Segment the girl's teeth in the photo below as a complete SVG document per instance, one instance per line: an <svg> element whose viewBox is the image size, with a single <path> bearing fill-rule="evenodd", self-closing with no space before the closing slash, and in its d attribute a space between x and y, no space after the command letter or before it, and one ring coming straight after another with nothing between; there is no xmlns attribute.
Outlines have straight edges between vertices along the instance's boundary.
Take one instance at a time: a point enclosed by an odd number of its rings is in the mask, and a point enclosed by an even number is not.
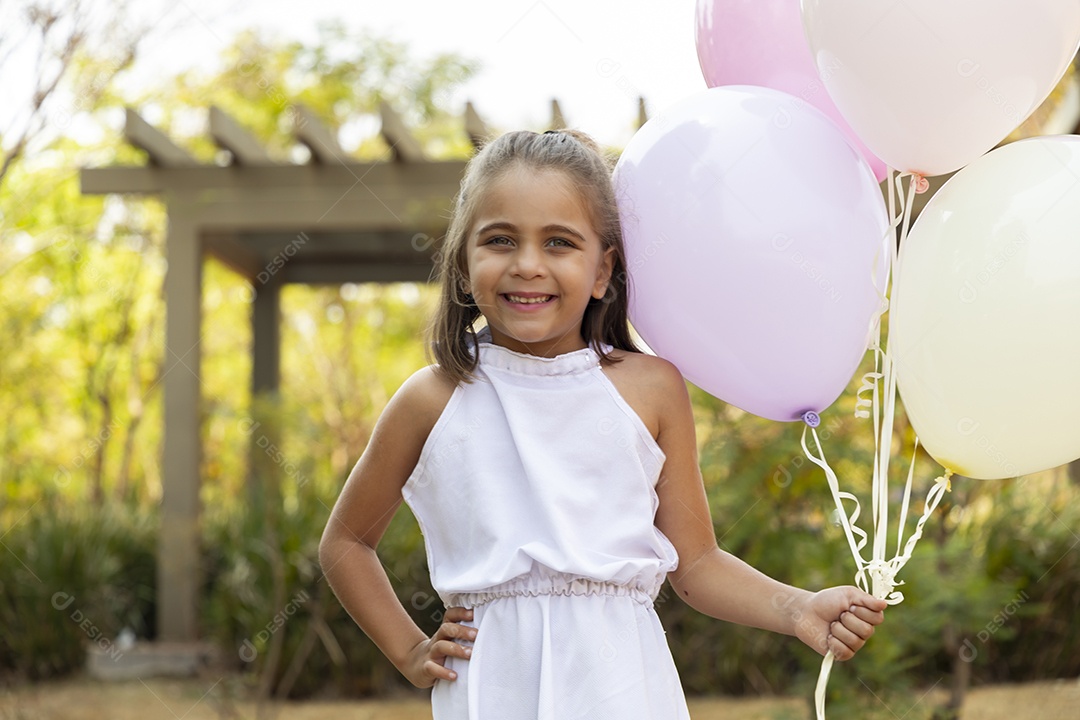
<svg viewBox="0 0 1080 720"><path fill-rule="evenodd" d="M508 299L515 303L530 304L541 303L550 300L552 296L548 296L532 298L524 298L512 295L507 295Z"/></svg>

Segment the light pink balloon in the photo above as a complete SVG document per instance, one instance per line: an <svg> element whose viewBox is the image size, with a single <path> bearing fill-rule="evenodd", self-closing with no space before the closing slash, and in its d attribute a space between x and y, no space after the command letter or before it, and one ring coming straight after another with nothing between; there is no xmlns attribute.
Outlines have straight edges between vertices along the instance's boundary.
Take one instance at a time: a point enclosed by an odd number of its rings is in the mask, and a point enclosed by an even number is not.
<svg viewBox="0 0 1080 720"><path fill-rule="evenodd" d="M698 0L696 10L696 47L701 70L709 87L728 85L752 85L777 89L805 100L826 114L858 148L871 167L879 183L886 177L887 167L863 142L843 117L821 82L803 30L799 0Z"/></svg>
<svg viewBox="0 0 1080 720"><path fill-rule="evenodd" d="M806 35L817 67L832 99L856 132L874 152L891 167L928 176L944 174L964 166L998 144L1043 102L1066 70L1080 43L1080 2L1072 0L908 0L887 3L880 0L803 0L802 11Z"/></svg>
<svg viewBox="0 0 1080 720"><path fill-rule="evenodd" d="M879 301L872 280L876 257L878 282L884 281L888 221L882 193L868 164L832 121L813 106L777 90L748 86L723 86L689 96L645 124L630 141L617 164L614 178L627 254L631 323L652 350L676 364L687 379L715 396L761 417L784 421L798 420L806 411L822 412L844 391L865 353L872 317Z"/></svg>

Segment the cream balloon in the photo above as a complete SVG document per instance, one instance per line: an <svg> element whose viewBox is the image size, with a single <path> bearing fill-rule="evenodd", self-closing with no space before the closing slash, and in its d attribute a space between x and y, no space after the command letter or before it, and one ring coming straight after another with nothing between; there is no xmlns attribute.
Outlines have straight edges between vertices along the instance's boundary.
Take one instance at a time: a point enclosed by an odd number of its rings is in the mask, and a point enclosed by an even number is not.
<svg viewBox="0 0 1080 720"><path fill-rule="evenodd" d="M892 168L932 176L957 170L994 147L1039 106L1064 73L1080 45L1080 2L1073 0L911 0L802 0L803 24L819 75L840 112L871 151Z"/></svg>
<svg viewBox="0 0 1080 720"><path fill-rule="evenodd" d="M929 453L946 468L970 478L995 479L1023 475L1064 464L1080 456L1080 136L1038 137L1006 145L972 162L948 181L925 206L900 251L891 313L889 349L896 365L898 391L916 432Z"/></svg>

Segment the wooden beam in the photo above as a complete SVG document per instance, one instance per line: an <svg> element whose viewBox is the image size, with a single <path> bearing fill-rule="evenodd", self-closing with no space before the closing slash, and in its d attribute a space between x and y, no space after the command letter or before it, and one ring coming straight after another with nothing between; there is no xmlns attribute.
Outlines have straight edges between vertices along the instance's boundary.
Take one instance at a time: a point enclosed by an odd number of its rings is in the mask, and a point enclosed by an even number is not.
<svg viewBox="0 0 1080 720"><path fill-rule="evenodd" d="M487 142L490 137L490 132L486 124L476 111L472 103L467 100L465 109L464 120L465 130L474 148L478 150Z"/></svg>
<svg viewBox="0 0 1080 720"><path fill-rule="evenodd" d="M400 116L386 102L380 102L381 134L393 152L395 160L402 162L423 162L425 158L421 146L409 132Z"/></svg>
<svg viewBox="0 0 1080 720"><path fill-rule="evenodd" d="M272 264L273 256L281 255L290 262L366 262L389 261L415 262L418 255L427 256L434 253L439 243L430 235L417 234L417 226L395 230L390 229L341 231L314 230L310 232L298 228L292 231L263 231L230 235L252 252L264 259L264 265ZM446 221L444 217L441 222L445 227ZM208 244L212 236L206 236Z"/></svg>
<svg viewBox="0 0 1080 720"><path fill-rule="evenodd" d="M158 194L162 192L162 181L151 168L140 166L114 166L93 168L83 167L79 168L80 194L87 195L121 193L126 194ZM140 180L146 181L140 184Z"/></svg>
<svg viewBox="0 0 1080 720"><path fill-rule="evenodd" d="M294 137L310 150L312 163L333 164L347 162L349 158L340 146L335 133L330 130L311 110L306 107L298 105L293 129Z"/></svg>
<svg viewBox="0 0 1080 720"><path fill-rule="evenodd" d="M424 183L428 177L441 181L457 173L459 182L465 166L463 161L433 161L420 164L399 165L385 162L370 163L352 162L335 165L304 165L282 164L270 166L223 168L212 164L183 168L161 168L145 166L118 166L80 169L82 194L111 194L115 193L158 194L176 191L214 190L219 188L254 189L327 187L344 184L345 188L361 183L374 189L386 180L396 185L404 181Z"/></svg>
<svg viewBox="0 0 1080 720"><path fill-rule="evenodd" d="M232 117L216 106L211 105L209 109L209 128L211 136L218 146L230 152L234 164L245 165L262 165L275 164L261 143L237 123Z"/></svg>
<svg viewBox="0 0 1080 720"><path fill-rule="evenodd" d="M347 165L285 165L250 167L227 167L205 166L170 169L144 167L83 169L82 176L83 193L160 192L168 202L183 201L195 210L203 227L214 232L280 230L290 231L335 230L346 229L356 231L403 229L427 233L445 225L444 219L452 199L459 190L465 166L464 160L415 163L351 163Z"/></svg>
<svg viewBox="0 0 1080 720"><path fill-rule="evenodd" d="M551 123L549 129L555 130L567 128L566 122L557 99L552 99L551 104Z"/></svg>
<svg viewBox="0 0 1080 720"><path fill-rule="evenodd" d="M380 262L354 263L334 262L336 263L298 263L286 266L282 273L281 282L292 283L338 285L346 283L381 282L430 282L435 269L431 262L419 263Z"/></svg>
<svg viewBox="0 0 1080 720"><path fill-rule="evenodd" d="M133 108L126 107L125 117L124 138L130 144L147 152L151 164L160 167L178 167L193 166L198 164L196 159L175 144L163 133L145 121Z"/></svg>

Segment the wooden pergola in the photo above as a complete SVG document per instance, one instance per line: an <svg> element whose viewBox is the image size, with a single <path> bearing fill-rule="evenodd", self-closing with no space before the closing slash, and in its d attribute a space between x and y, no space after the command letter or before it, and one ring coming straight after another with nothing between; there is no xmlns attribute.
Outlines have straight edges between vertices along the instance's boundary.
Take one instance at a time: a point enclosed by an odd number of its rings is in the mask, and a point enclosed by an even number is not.
<svg viewBox="0 0 1080 720"><path fill-rule="evenodd" d="M446 232L446 212L459 188L465 161L429 161L397 113L385 104L380 107L382 136L393 151L392 162L359 163L340 148L336 135L306 108L297 112L293 135L311 154L307 164L277 163L256 139L218 107L209 109L209 131L214 141L232 160L225 166L200 163L132 109L127 110L124 138L148 154L148 165L87 168L81 170L82 194L153 194L162 197L167 209L165 302L166 306L163 487L157 566L157 628L160 641L197 641L197 593L200 585L199 498L201 479L200 384L202 267L205 253L218 259L252 283L252 398L279 393L280 290L286 283L331 284L374 282L429 282L433 268L434 242L415 243L418 234L440 239ZM489 131L470 103L466 105L464 128L475 148L481 146ZM557 101L552 101L551 128L566 126ZM638 126L645 122L644 102L639 100Z"/></svg>

